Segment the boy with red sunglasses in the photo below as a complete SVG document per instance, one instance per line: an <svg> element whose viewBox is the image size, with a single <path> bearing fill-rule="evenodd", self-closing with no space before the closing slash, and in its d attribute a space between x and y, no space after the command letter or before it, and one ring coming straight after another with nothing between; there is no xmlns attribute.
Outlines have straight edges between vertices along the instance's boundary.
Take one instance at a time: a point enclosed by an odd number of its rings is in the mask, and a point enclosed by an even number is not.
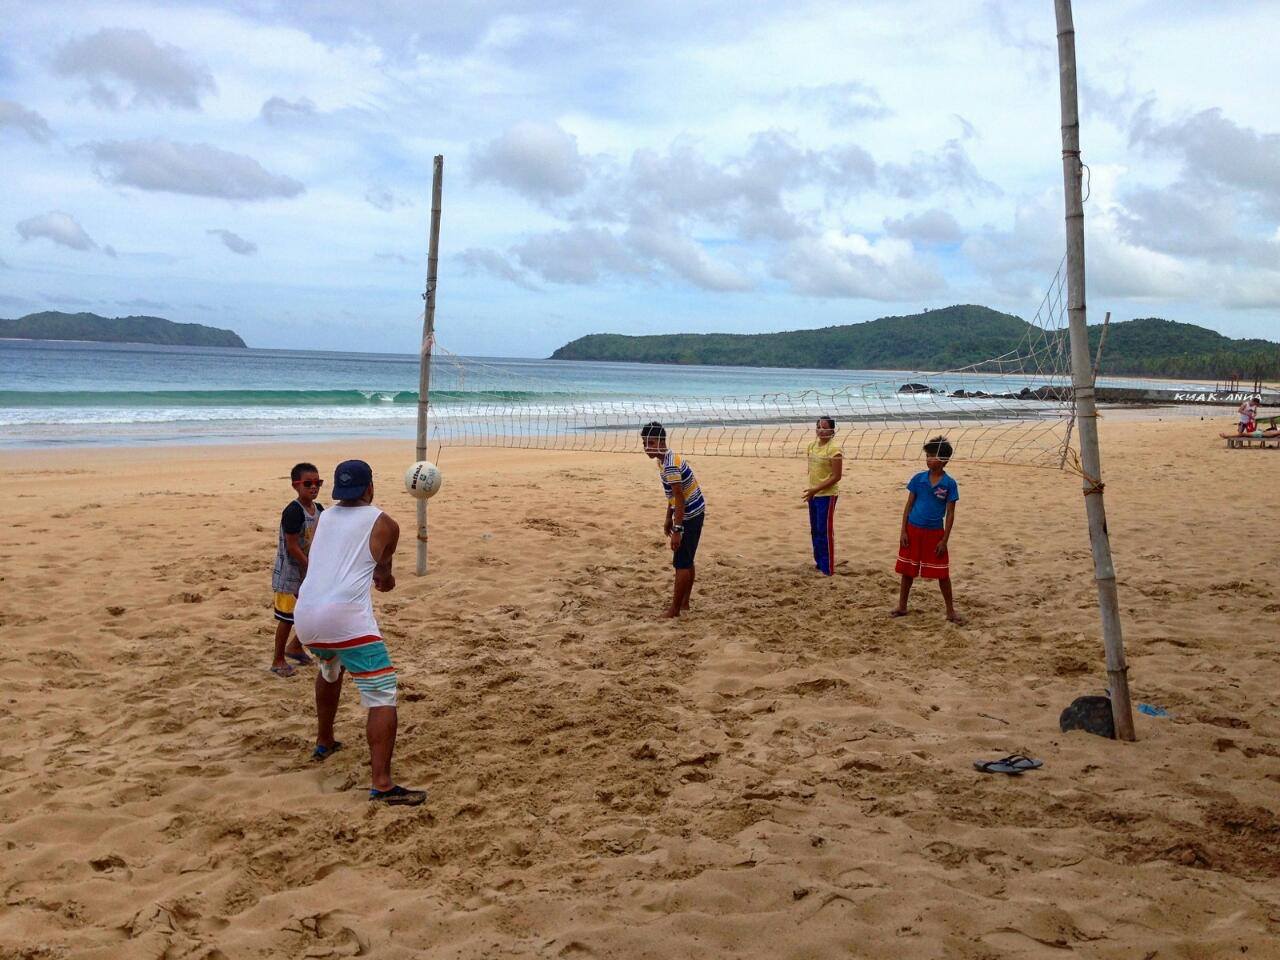
<svg viewBox="0 0 1280 960"><path fill-rule="evenodd" d="M312 663L296 636L289 638L294 622L294 610L299 589L306 574L309 550L323 506L316 502L323 482L315 465L304 462L295 465L290 472L291 483L298 496L283 509L279 528L277 554L273 568L272 585L276 625L274 654L271 672L281 677L290 677L296 672L288 659L304 665Z"/></svg>

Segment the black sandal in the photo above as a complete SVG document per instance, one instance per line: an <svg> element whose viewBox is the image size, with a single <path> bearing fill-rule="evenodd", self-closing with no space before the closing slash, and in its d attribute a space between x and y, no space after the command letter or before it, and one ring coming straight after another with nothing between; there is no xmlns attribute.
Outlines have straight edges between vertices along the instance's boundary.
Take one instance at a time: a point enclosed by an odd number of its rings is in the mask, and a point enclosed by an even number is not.
<svg viewBox="0 0 1280 960"><path fill-rule="evenodd" d="M1039 768L1044 765L1042 761L1031 758L1018 754L1007 756L998 760L974 760L974 768L985 773L1002 773L1012 775L1020 774L1025 771Z"/></svg>
<svg viewBox="0 0 1280 960"><path fill-rule="evenodd" d="M314 748L311 759L315 761L323 761L338 751L342 749L344 743L335 740L331 746L327 747L317 744Z"/></svg>
<svg viewBox="0 0 1280 960"><path fill-rule="evenodd" d="M371 788L369 792L369 801L393 805L416 806L425 802L428 793L424 790L411 790L395 784L391 789L381 791Z"/></svg>

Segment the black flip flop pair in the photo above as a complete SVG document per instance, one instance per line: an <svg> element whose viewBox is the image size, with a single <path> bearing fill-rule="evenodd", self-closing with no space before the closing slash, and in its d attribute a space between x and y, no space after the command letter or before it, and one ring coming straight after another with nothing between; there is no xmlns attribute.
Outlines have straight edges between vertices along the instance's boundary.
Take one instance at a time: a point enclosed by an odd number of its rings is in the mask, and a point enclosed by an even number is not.
<svg viewBox="0 0 1280 960"><path fill-rule="evenodd" d="M1018 754L1013 754L997 760L974 760L974 766L978 771L986 773L1001 773L1011 775L1018 775L1026 771L1042 767L1044 762Z"/></svg>

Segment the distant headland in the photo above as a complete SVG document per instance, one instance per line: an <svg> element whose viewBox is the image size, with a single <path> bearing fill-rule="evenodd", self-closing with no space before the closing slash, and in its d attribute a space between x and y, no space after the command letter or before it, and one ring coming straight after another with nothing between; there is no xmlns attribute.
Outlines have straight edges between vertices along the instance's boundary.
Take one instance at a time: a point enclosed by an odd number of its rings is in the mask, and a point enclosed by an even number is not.
<svg viewBox="0 0 1280 960"><path fill-rule="evenodd" d="M246 348L244 341L234 331L193 323L176 323L166 319L152 316L105 317L90 313L69 313L47 311L27 315L17 319L0 319L0 338L172 345Z"/></svg>
<svg viewBox="0 0 1280 960"><path fill-rule="evenodd" d="M737 366L904 370L954 370L1005 354L1026 335L1030 326L1021 318L976 305L956 305L909 316L884 317L873 321L815 329L761 334L680 334L635 336L596 333L579 338L557 349L550 359ZM1260 339L1233 339L1197 325L1156 318L1111 322L1100 369L1105 374L1189 378L1254 377L1280 380L1280 344ZM1090 354L1096 353L1102 325L1089 327Z"/></svg>

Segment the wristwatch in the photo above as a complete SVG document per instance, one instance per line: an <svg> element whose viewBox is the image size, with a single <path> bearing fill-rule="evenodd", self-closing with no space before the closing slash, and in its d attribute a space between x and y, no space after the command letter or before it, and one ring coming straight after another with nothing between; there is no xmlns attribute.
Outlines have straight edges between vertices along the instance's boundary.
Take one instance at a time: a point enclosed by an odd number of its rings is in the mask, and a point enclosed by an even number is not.
<svg viewBox="0 0 1280 960"><path fill-rule="evenodd" d="M678 533L682 533L684 529L683 525L673 525L671 529L674 532Z"/></svg>

